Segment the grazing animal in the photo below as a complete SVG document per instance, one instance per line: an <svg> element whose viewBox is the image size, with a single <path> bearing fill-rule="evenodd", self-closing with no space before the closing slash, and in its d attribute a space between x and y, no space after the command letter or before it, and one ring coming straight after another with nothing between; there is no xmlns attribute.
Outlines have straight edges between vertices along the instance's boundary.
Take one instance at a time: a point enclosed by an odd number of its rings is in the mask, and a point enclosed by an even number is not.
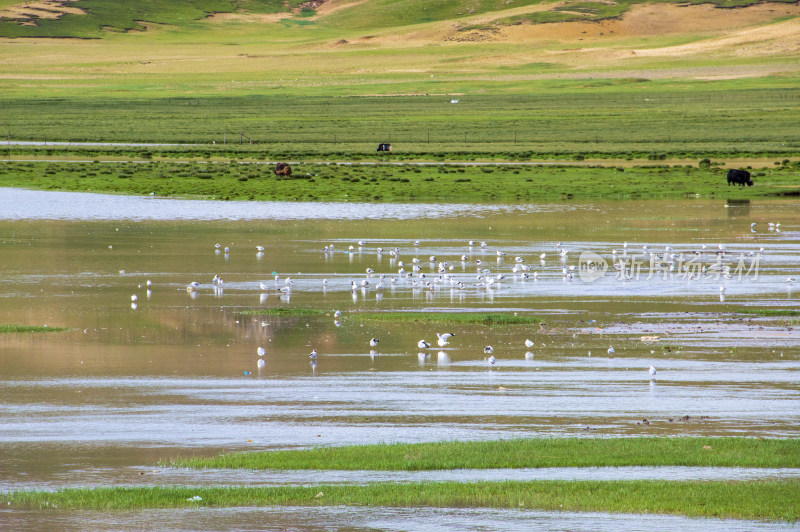
<svg viewBox="0 0 800 532"><path fill-rule="evenodd" d="M287 177L292 175L292 171L290 165L286 163L277 163L274 173L279 176L287 176Z"/></svg>
<svg viewBox="0 0 800 532"><path fill-rule="evenodd" d="M391 152L392 148L391 144L387 143L380 143L377 149L378 152Z"/></svg>
<svg viewBox="0 0 800 532"><path fill-rule="evenodd" d="M727 181L728 185L735 184L742 186L746 185L751 187L753 183L751 175L748 171L736 169L730 169L727 174Z"/></svg>

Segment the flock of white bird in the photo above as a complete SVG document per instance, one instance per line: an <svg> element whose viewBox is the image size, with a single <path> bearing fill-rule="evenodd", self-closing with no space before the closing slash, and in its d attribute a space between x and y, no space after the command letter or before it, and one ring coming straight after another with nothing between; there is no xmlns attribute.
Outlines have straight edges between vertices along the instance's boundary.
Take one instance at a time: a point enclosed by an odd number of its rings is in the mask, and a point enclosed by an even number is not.
<svg viewBox="0 0 800 532"><path fill-rule="evenodd" d="M371 289L380 295L387 285L393 288L399 283L409 283L413 289L434 290L442 286L448 286L454 289L466 289L468 284L462 280L458 280L454 273L456 263L460 262L463 271L470 263L476 267L475 281L471 286L482 289L493 290L501 286L508 273L517 276L523 280L537 280L539 274L531 269L523 256L515 256L510 272L493 274L483 258L472 258L467 254L463 254L455 261L441 260L432 254L426 260L413 256L408 264L400 259L401 251L398 246L387 250L377 246L374 251L379 260L385 251L397 269L396 274L376 273L372 267L366 268L364 278L350 281L350 290L354 293ZM628 264L634 256L644 259L658 271L688 273L687 256L694 257L713 256L714 263L697 270L696 275L711 273L716 270L724 279L732 277L731 266L726 261L726 247L722 243L711 249L704 244L693 250L677 251L671 246L665 246L663 250L650 249L648 245L642 245L638 255L625 241L621 251L615 249L611 250L612 262L623 280L633 278L633 269ZM267 293L276 290L288 296L292 292L293 284L291 277L282 278L274 272L273 287L262 281L257 284L262 293L261 302L265 302ZM560 242L555 245L554 255L562 262L561 273L564 281L569 281L574 277L575 266L565 264L569 251ZM489 245L483 241L468 241L467 247L470 254L477 246L484 257ZM365 252L367 241L361 240L355 245L350 245L345 252L349 254ZM485 360L491 368L496 364L493 346L484 347ZM438 333L437 346L442 347L447 346L454 333ZM202 284L196 280L187 285L186 290L194 297ZM264 368L266 352L263 347L258 347L258 369ZM221 291L224 281L218 274L210 281L215 290ZM506 252L496 249L491 255L496 257L497 266L502 266ZM218 243L214 245L215 253L223 252L228 256L231 248ZM541 266L545 266L548 256L546 251L538 254L536 258ZM337 250L333 243L322 248L322 252L328 256ZM762 247L757 250L748 252L747 256L759 259L764 251ZM421 350L429 349L432 345L422 338L416 345ZM437 272L429 277L422 269L426 263ZM780 231L781 223L768 223L770 231ZM341 311L337 310L334 314L335 324L340 327ZM256 249L258 258L262 258L266 247L258 245ZM308 356L315 365L318 355L315 348ZM135 293L131 297L131 307L136 310L138 297ZM377 347L379 339L374 337L368 342L371 348ZM656 368L650 365L649 374L651 379L655 379ZM151 281L147 280L147 298L151 295ZM524 345L530 349L535 343L527 338ZM615 349L611 346L607 349L608 356L614 355ZM790 285L795 284L795 278L790 277L785 280ZM327 289L328 279L321 279L323 289ZM757 223L751 223L751 231L755 232ZM413 241L413 246L419 247L420 241ZM720 286L720 293L725 292L725 286ZM376 281L373 288L371 281Z"/></svg>

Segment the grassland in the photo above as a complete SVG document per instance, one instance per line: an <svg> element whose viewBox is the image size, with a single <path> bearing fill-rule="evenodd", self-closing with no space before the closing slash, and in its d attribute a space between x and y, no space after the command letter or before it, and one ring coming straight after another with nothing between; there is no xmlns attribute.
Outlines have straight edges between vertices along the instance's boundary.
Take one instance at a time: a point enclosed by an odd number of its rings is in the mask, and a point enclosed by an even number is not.
<svg viewBox="0 0 800 532"><path fill-rule="evenodd" d="M330 486L255 488L251 487L135 487L80 489L65 489L55 492L18 492L0 495L0 503L5 507L74 510L120 510L148 508L271 506L359 506L491 508L534 509L561 511L590 511L620 513L655 513L718 518L755 519L796 522L800 509L796 495L800 487L800 480L747 482L579 481L565 481L385 484L379 483L362 486Z"/></svg>
<svg viewBox="0 0 800 532"><path fill-rule="evenodd" d="M429 81L422 90L466 92L455 105L443 94L393 96L348 96L335 87L323 96L315 88L280 90L280 95L224 96L185 98L83 98L76 95L44 98L13 97L13 92L3 92L0 135L6 139L75 142L133 142L198 143L203 147L154 147L150 151L172 156L206 154L235 158L270 153L279 157L374 157L377 143L392 142L395 157L432 158L436 157L557 160L579 156L585 158L644 159L661 155L670 159L696 159L735 156L779 159L800 155L795 126L800 119L800 89L758 87L739 81L710 85L704 82L670 83L624 79L527 83L526 94L517 94L521 82L505 88L492 82L493 94L482 94L476 83L463 80L438 89ZM87 156L123 150L115 147L4 147L0 144L0 154L25 156L40 153L61 153ZM418 92L423 86L393 88Z"/></svg>
<svg viewBox="0 0 800 532"><path fill-rule="evenodd" d="M175 162L124 163L0 162L0 185L49 190L88 191L233 200L386 201L438 201L453 202L476 201L530 201L559 199L703 197L750 198L800 194L799 169L794 164L780 164L753 172L755 185L751 187L728 186L724 170L714 166L698 167L687 165L654 165L630 168L610 167L503 165L472 166L446 165L431 166L295 164L291 178L274 176L272 165L225 163L210 164L200 163L183 164Z"/></svg>
<svg viewBox="0 0 800 532"><path fill-rule="evenodd" d="M672 466L719 467L800 468L800 442L792 440L741 438L646 438L556 439L518 439L495 441L447 442L314 448L309 450L231 453L209 458L189 458L174 460L170 465L178 467L295 470L393 470L404 471L465 469L569 467Z"/></svg>

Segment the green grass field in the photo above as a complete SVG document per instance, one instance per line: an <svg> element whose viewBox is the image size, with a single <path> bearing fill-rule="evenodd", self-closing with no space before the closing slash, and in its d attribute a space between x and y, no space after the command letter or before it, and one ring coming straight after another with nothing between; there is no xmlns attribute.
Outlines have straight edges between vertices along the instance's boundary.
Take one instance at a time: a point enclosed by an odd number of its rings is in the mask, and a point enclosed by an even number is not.
<svg viewBox="0 0 800 532"><path fill-rule="evenodd" d="M561 91L541 81L530 89L545 89L539 94L472 94L461 96L458 105L442 94L396 97L327 95L294 91L273 96L126 99L26 98L6 96L0 103L4 111L0 120L0 138L15 140L196 143L208 146L202 152L225 155L267 151L280 155L374 155L378 142L392 142L396 158L406 154L446 155L475 154L482 157L516 158L520 155L550 159L576 156L648 159L648 155L698 159L728 155L778 158L800 154L796 125L800 120L800 89L740 89L732 82L711 91L700 82L689 90L664 84L619 80L606 87L603 82L561 83ZM28 154L31 149L15 148L15 153Z"/></svg>

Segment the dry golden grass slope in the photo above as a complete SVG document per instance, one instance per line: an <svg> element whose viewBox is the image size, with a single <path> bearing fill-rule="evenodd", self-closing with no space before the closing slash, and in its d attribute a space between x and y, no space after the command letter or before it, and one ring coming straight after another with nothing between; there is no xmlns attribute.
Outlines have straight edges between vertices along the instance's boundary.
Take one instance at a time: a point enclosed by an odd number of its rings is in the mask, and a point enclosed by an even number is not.
<svg viewBox="0 0 800 532"><path fill-rule="evenodd" d="M0 39L0 80L61 78L86 80L106 76L133 76L198 75L218 83L250 73L247 83L284 84L302 76L314 83L330 83L333 78L360 76L356 83L368 83L382 75L437 75L437 80L449 76L492 76L493 80L519 81L545 79L644 77L648 78L719 79L781 75L800 76L800 3L763 3L732 9L721 9L709 4L693 5L670 3L634 4L618 18L539 24L497 25L498 21L564 6L564 1L540 3L410 25L349 28L340 22L385 0L329 0L320 5L313 17L301 17L295 12L265 14L240 12L217 14L183 27L149 24L146 31L107 34L103 39ZM46 6L54 10L78 9L80 2L42 0L35 3L0 0L0 11ZM241 86L219 85L219 90L239 90ZM0 83L0 89L20 90Z"/></svg>

